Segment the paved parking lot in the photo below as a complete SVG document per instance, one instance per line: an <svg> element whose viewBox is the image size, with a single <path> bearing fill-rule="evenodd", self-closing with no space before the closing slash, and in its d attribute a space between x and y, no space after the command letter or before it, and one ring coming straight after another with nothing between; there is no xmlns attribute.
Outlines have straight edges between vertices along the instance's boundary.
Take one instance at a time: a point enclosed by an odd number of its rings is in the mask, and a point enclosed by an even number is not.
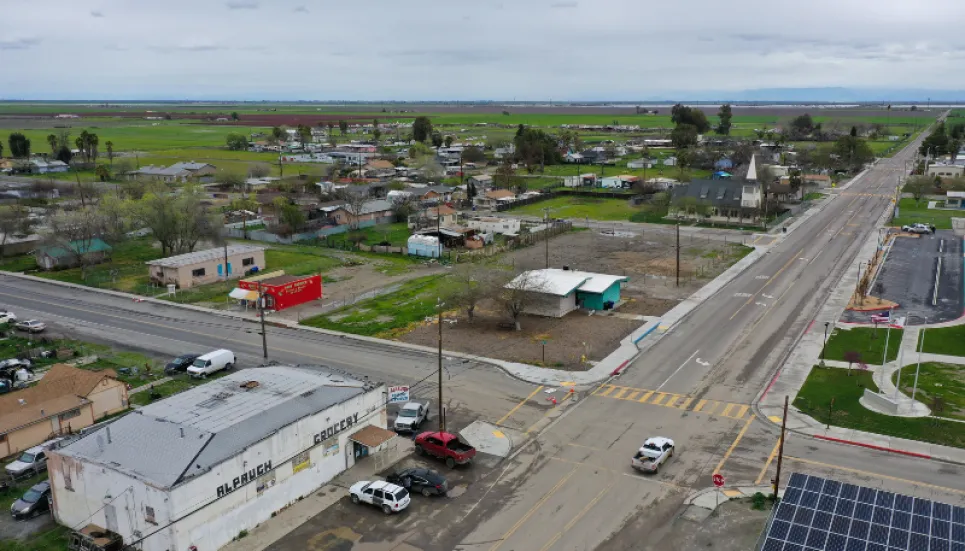
<svg viewBox="0 0 965 551"><path fill-rule="evenodd" d="M870 291L871 295L898 303L899 307L895 311L895 316L905 316L909 324L915 325L923 323L926 318L930 324L958 319L963 313L963 269L962 240L951 231L939 230L936 234L917 237L899 237L895 239L877 278ZM870 313L846 311L841 320L848 322L869 322ZM932 304L935 285L938 258L942 258L941 271L938 281L937 304Z"/></svg>

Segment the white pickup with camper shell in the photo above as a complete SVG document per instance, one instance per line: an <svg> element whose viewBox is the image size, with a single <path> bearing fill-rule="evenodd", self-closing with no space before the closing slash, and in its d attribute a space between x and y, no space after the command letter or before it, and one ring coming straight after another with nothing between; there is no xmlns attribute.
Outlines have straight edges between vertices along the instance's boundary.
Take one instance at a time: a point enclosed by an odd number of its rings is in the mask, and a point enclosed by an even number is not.
<svg viewBox="0 0 965 551"><path fill-rule="evenodd" d="M667 462L674 452L674 444L673 440L663 437L653 437L647 439L643 445L638 450L631 460L631 466L638 471L652 473L657 473L661 465Z"/></svg>

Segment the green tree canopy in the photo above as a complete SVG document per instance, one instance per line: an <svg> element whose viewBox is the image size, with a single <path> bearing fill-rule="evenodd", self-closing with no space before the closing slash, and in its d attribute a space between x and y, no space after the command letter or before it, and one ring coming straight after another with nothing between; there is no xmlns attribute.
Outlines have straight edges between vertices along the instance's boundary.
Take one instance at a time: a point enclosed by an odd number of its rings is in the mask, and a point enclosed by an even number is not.
<svg viewBox="0 0 965 551"><path fill-rule="evenodd" d="M693 126L697 129L698 133L702 133L707 132L710 128L710 124L705 114L700 109L679 104L674 105L671 111L671 121L676 125L688 124Z"/></svg>
<svg viewBox="0 0 965 551"><path fill-rule="evenodd" d="M720 107L718 114L719 122L715 132L720 135L729 135L732 124L732 109L729 104L725 104Z"/></svg>
<svg viewBox="0 0 965 551"><path fill-rule="evenodd" d="M418 142L424 143L432 136L432 124L429 118L425 116L420 116L415 119L412 126L413 139Z"/></svg>

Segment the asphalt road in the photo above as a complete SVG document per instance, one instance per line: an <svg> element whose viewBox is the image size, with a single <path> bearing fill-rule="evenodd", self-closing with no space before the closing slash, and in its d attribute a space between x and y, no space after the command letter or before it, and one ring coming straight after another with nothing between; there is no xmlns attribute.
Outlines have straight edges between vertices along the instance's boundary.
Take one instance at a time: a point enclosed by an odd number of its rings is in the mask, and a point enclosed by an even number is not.
<svg viewBox="0 0 965 551"><path fill-rule="evenodd" d="M264 363L259 324L145 302L138 303L103 293L66 288L58 285L0 276L0 305L13 311L22 319L33 317L46 321L55 330L71 337L149 353L163 358L189 352L202 352L226 347L236 353L239 369L256 367ZM385 345L371 344L319 333L268 326L267 333L269 360L292 364L323 365L391 385L412 385L413 399L432 400L432 429L438 418L435 409L438 404L437 355ZM447 420L452 426L461 427L478 418L496 421L532 392L533 386L514 379L500 371L464 359L444 358L444 399L447 409ZM542 416L548 404L535 403L518 408L514 414L521 423L534 422Z"/></svg>

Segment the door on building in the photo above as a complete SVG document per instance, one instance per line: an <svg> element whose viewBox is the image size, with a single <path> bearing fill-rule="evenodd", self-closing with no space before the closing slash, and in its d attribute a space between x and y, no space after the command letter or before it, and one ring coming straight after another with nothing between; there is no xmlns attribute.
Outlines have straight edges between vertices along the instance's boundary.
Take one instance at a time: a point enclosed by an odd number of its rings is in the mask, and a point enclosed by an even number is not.
<svg viewBox="0 0 965 551"><path fill-rule="evenodd" d="M363 445L353 441L353 448L354 456L356 460L369 456L369 448Z"/></svg>
<svg viewBox="0 0 965 551"><path fill-rule="evenodd" d="M222 277L224 274L224 267L222 264L218 264L217 267L217 273L219 277Z"/></svg>
<svg viewBox="0 0 965 551"><path fill-rule="evenodd" d="M119 533L115 506L113 504L109 504L104 507L107 531L108 530L112 532Z"/></svg>

